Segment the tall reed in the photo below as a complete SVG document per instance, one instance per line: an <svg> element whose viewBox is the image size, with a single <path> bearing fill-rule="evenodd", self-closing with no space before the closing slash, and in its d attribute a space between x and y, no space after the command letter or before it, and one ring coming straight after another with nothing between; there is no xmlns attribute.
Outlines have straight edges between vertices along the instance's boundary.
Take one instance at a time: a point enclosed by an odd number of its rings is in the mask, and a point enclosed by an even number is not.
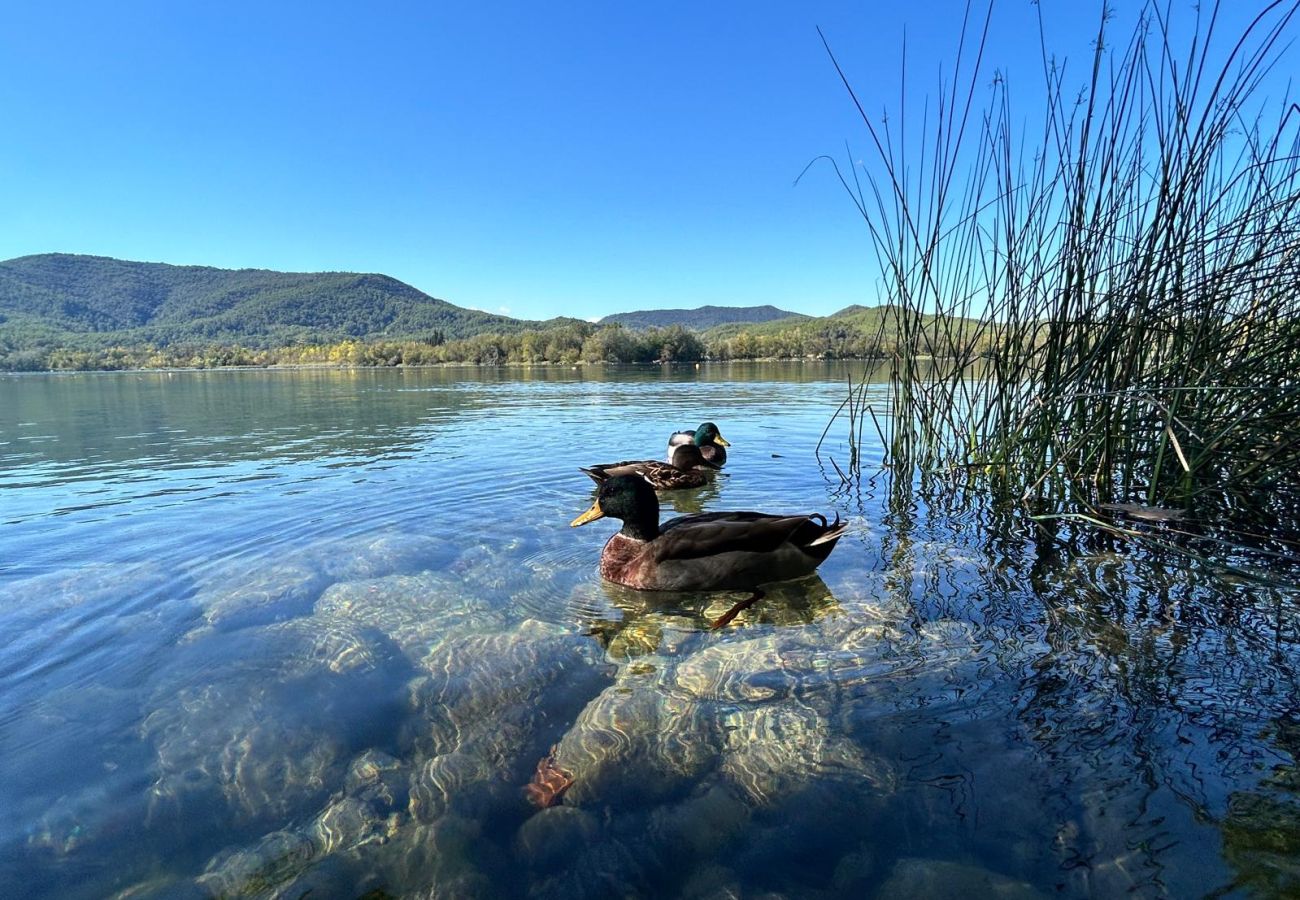
<svg viewBox="0 0 1300 900"><path fill-rule="evenodd" d="M920 142L901 108L892 120L870 117L841 69L875 151L867 165L834 168L869 229L899 350L888 362L888 400L870 408L866 391L850 392L851 428L877 420L895 478L948 469L981 474L981 488L1057 512L1120 502L1206 511L1274 509L1294 527L1300 524L1300 133L1300 105L1262 92L1294 33L1299 2L1279 0L1266 5L1243 32L1224 42L1216 32L1220 7L1204 7L1178 52L1168 7L1149 2L1132 32L1116 43L1107 10L1100 9L1089 78L1076 96L1042 40L1043 108L1034 134L1018 131L1011 84L995 73L986 103L979 104L992 4L975 17L969 6L953 77L925 117Z"/></svg>

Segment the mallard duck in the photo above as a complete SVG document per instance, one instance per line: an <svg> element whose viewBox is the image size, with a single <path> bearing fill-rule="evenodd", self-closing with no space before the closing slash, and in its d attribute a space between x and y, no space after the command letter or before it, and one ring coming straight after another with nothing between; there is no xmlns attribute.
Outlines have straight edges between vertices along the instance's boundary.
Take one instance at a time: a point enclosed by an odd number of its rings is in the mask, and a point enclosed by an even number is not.
<svg viewBox="0 0 1300 900"><path fill-rule="evenodd" d="M599 485L609 478L620 475L632 475L642 478L656 490L670 490L701 487L708 481L706 473L721 467L704 459L700 448L691 443L673 448L670 463L653 460L630 461L579 468Z"/></svg>
<svg viewBox="0 0 1300 900"><path fill-rule="evenodd" d="M716 425L710 421L700 424L699 429L675 432L669 437L667 458L670 462L675 447L693 444L700 447L705 459L720 466L726 463L727 456L726 447L731 445L721 435Z"/></svg>
<svg viewBox="0 0 1300 900"><path fill-rule="evenodd" d="M658 498L643 478L618 474L603 481L593 506L570 523L573 528L607 516L622 520L623 528L609 539L601 553L599 571L604 579L636 589L656 591L753 590L757 599L760 585L804 576L814 571L828 556L848 526L837 517L829 523L823 515L777 515L755 512L715 512L677 517L660 524Z"/></svg>

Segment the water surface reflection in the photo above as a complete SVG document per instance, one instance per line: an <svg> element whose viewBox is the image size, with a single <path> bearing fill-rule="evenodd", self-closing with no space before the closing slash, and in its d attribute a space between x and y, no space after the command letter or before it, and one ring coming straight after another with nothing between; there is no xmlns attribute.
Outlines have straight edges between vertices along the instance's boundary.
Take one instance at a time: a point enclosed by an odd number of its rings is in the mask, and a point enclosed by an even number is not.
<svg viewBox="0 0 1300 900"><path fill-rule="evenodd" d="M164 373L0 379L0 761L0 882L33 897L174 896L635 896L1200 895L1217 890L1291 894L1298 833L1295 595L1101 542L1071 554L982 502L885 504L886 489L853 491L820 470L811 452L848 379L841 368L748 366L695 369ZM578 464L660 455L668 430L716 420L734 446L726 472L703 489L665 496L664 516L724 507L842 513L855 527L816 576L777 587L720 632L706 627L737 595L644 595L597 580L594 562L613 525L567 528L592 491ZM525 790L542 773L553 777L552 805L538 809Z"/></svg>

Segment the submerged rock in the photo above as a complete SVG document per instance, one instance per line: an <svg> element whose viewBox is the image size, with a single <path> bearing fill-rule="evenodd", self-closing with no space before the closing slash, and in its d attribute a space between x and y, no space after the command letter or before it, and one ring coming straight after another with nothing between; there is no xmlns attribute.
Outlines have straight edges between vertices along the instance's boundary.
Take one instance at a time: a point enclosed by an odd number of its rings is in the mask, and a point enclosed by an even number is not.
<svg viewBox="0 0 1300 900"><path fill-rule="evenodd" d="M428 758L411 774L410 816L430 825L449 814L480 819L502 813L518 814L525 806L525 788L540 758L584 705L607 683L606 669L590 639L528 620L512 631L488 635L468 635L449 640L425 659L428 674L412 684L411 701L416 714L407 724L408 742L416 756Z"/></svg>
<svg viewBox="0 0 1300 900"><path fill-rule="evenodd" d="M512 866L484 836L479 822L448 813L431 824L416 824L404 829L389 842L362 848L363 862L373 889L392 896L420 898L445 898L449 900L521 896L523 891L506 889L513 879Z"/></svg>
<svg viewBox="0 0 1300 900"><path fill-rule="evenodd" d="M383 752L371 749L366 751L351 762L344 780L344 796L335 800L318 815L307 830L319 853L323 855L345 851L374 842L383 842L391 838L405 824L408 801L408 774L403 763Z"/></svg>
<svg viewBox="0 0 1300 900"><path fill-rule="evenodd" d="M199 886L217 898L274 896L272 889L296 876L309 866L316 857L317 849L310 837L294 832L278 831L267 835L252 847L224 852L210 861L204 873L196 880Z"/></svg>
<svg viewBox="0 0 1300 900"><path fill-rule="evenodd" d="M608 680L599 653L588 638L533 621L490 635L465 630L483 625L455 614L453 627L424 658L424 674L418 675L393 641L372 627L359 626L377 607L350 603L337 591L315 616L186 643L185 666L211 672L211 683L170 689L167 675L160 678L159 705L146 722L145 735L156 747L159 777L151 792L153 826L172 826L188 841L273 828L269 834L216 855L196 884L216 894L283 896L285 891L316 890L345 896L386 889L405 896L501 896L501 879L484 873L509 871L501 850L475 841L481 823L524 812L523 787L537 754ZM386 698L400 705L407 739L395 741L400 720ZM375 744L402 746L402 759L374 749ZM371 749L353 756L358 742L369 737Z"/></svg>
<svg viewBox="0 0 1300 900"><path fill-rule="evenodd" d="M190 633L189 638L195 639L214 629L228 631L262 625L306 615L317 598L330 582L330 577L313 562L290 558L273 562L233 560L204 578L205 584L195 596L203 611L203 626Z"/></svg>
<svg viewBox="0 0 1300 900"><path fill-rule="evenodd" d="M672 628L675 623L671 620L665 622L664 617L659 615L646 615L620 625L610 636L606 648L607 657L618 664L657 653L663 641L666 628Z"/></svg>
<svg viewBox="0 0 1300 900"><path fill-rule="evenodd" d="M975 866L940 860L916 858L905 858L899 860L876 896L880 900L908 900L919 897L999 898L999 900L1040 900L1046 896L1027 883Z"/></svg>
<svg viewBox="0 0 1300 900"><path fill-rule="evenodd" d="M722 733L712 712L690 699L643 687L630 689L622 679L589 703L556 747L555 762L571 774L574 782L565 795L564 803L574 805L635 803L669 798L684 793L716 764L722 741Z"/></svg>
<svg viewBox="0 0 1300 900"><path fill-rule="evenodd" d="M753 819L753 806L730 787L718 782L702 793L690 796L679 802L659 807L652 813L647 833L661 856L683 862L716 858L732 843L742 840Z"/></svg>
<svg viewBox="0 0 1300 900"><path fill-rule="evenodd" d="M748 639L716 643L685 659L677 666L673 683L676 688L701 701L720 700L751 703L784 700L794 695L804 674L797 666L788 665L784 655L792 648L787 635L775 632Z"/></svg>
<svg viewBox="0 0 1300 900"><path fill-rule="evenodd" d="M663 867L663 862L648 855L646 847L614 837L607 837L597 842L585 845L577 856L570 859L560 872L532 884L529 896L546 900L580 900L615 897L638 897L655 896L649 889L653 882L652 874Z"/></svg>
<svg viewBox="0 0 1300 900"><path fill-rule="evenodd" d="M412 533L393 532L326 541L304 548L302 554L304 558L313 562L334 581L349 581L443 569L457 557L458 549L454 543L444 538Z"/></svg>
<svg viewBox="0 0 1300 900"><path fill-rule="evenodd" d="M602 828L600 820L589 811L567 806L555 806L540 811L527 819L517 832L514 844L516 855L529 867L539 873L547 873L563 869L587 847L600 839Z"/></svg>
<svg viewBox="0 0 1300 900"><path fill-rule="evenodd" d="M475 585L476 589L497 600L505 600L514 594L529 589L536 575L529 568L520 564L520 558L531 548L535 548L535 542L516 537L503 539L495 535L490 542L475 542L466 547L455 560L448 565L447 572L466 583Z"/></svg>
<svg viewBox="0 0 1300 900"><path fill-rule="evenodd" d="M395 730L404 684L410 673L394 647L377 634L333 622L296 620L224 636L213 636L188 645L159 676L154 692L156 706L145 718L141 733L155 748L158 775L150 793L150 823L179 829L226 829L278 824L313 807L319 808L342 781L351 751ZM201 683L195 683L195 672L205 674Z"/></svg>
<svg viewBox="0 0 1300 900"><path fill-rule="evenodd" d="M428 572L415 575L400 575L334 584L326 590L315 604L314 610L317 617L340 620L376 629L395 642L407 657L415 661L422 660L446 641L458 635L494 630L504 627L504 616L483 601L469 594L465 585L453 576Z"/></svg>
<svg viewBox="0 0 1300 900"><path fill-rule="evenodd" d="M446 566L454 556L454 546L445 540L417 535L387 534L328 540L272 558L232 559L203 574L196 600L202 608L205 627L192 636L201 636L206 629L233 630L304 616L328 586L336 581L374 578Z"/></svg>
<svg viewBox="0 0 1300 900"><path fill-rule="evenodd" d="M558 627L527 620L512 631L492 634L470 634L447 640L421 662L427 674L412 684L411 703L418 716L410 725L410 738L422 752L434 756L473 746L526 780L542 751L559 736L555 731L537 732L548 721L554 729L562 728L604 684L608 676L591 641ZM533 757L519 769L520 753Z"/></svg>
<svg viewBox="0 0 1300 900"><path fill-rule="evenodd" d="M6 647L23 636L25 630L38 623L48 625L66 611L75 609L95 617L111 616L154 605L158 599L186 594L189 582L153 563L131 563L125 564L97 563L49 573L0 585L0 647Z"/></svg>
<svg viewBox="0 0 1300 900"><path fill-rule="evenodd" d="M411 775L409 811L413 818L426 824L435 822L454 807L463 814L480 813L494 801L499 801L511 786L509 774L484 755L476 752L453 751L427 760Z"/></svg>
<svg viewBox="0 0 1300 900"><path fill-rule="evenodd" d="M788 704L738 711L725 718L727 741L721 772L751 802L760 807L775 807L813 782L840 781L848 791L868 790L879 799L895 791L896 778L892 768L882 761L870 761L855 743L831 729L827 721L807 707Z"/></svg>
<svg viewBox="0 0 1300 900"><path fill-rule="evenodd" d="M47 664L51 658L75 658L84 648L88 652L104 639L106 630L121 635L139 645L139 652L154 650L196 616L190 580L153 563L125 564L95 564L60 571L0 585L0 676L20 671L38 662ZM128 666L95 670L99 684L120 667L128 672L131 684L136 680ZM141 634L157 636L151 641L141 641Z"/></svg>
<svg viewBox="0 0 1300 900"><path fill-rule="evenodd" d="M226 849L211 859L196 884L214 896L301 896L306 889L352 893L356 875L348 865L320 865L328 856L340 860L369 845L384 844L400 832L406 820L404 815L406 771L398 760L372 748L354 759L348 767L345 793L332 799L304 828L274 831L246 847Z"/></svg>

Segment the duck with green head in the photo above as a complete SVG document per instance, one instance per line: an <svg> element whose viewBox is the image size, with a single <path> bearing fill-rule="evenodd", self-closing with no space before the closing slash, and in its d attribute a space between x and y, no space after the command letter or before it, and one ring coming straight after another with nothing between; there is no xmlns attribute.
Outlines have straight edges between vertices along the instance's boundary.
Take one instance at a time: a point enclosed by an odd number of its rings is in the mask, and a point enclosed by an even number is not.
<svg viewBox="0 0 1300 900"><path fill-rule="evenodd" d="M654 490L672 490L701 487L708 482L708 473L717 470L720 466L705 460L700 448L691 443L673 448L670 463L652 460L627 461L616 463L595 465L579 469L599 484L618 475L631 475L644 479Z"/></svg>
<svg viewBox="0 0 1300 900"><path fill-rule="evenodd" d="M687 430L676 432L670 435L668 446L668 458L670 462L675 447L694 444L699 447L706 460L719 466L725 464L727 457L726 447L731 445L721 435L717 426L711 422L704 422L694 431Z"/></svg>
<svg viewBox="0 0 1300 900"><path fill-rule="evenodd" d="M600 557L599 574L607 580L639 590L664 591L757 590L761 585L809 575L827 558L849 525L837 516L832 523L820 514L779 515L747 511L707 513L677 517L660 524L658 499L649 484L637 476L619 475L605 479L591 508L571 522L573 528L604 517L620 519L624 526L606 542Z"/></svg>

